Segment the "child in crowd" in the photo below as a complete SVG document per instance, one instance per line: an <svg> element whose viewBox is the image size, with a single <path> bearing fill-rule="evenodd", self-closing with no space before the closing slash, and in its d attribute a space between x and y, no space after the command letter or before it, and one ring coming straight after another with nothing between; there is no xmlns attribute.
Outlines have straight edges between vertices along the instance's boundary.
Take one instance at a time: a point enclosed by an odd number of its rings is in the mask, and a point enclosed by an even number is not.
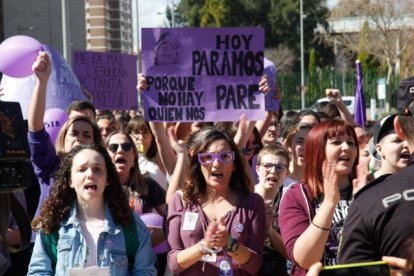
<svg viewBox="0 0 414 276"><path fill-rule="evenodd" d="M289 164L290 160L289 153L279 144L265 146L259 153L257 157L257 161L256 170L259 177L259 182L255 187L255 192L261 195L265 202L267 215L266 224L266 236L265 245L263 253L263 264L259 272L260 275L287 275L286 260L286 253L282 239L280 235L278 219L278 212L281 195L281 188L285 179L289 173Z"/></svg>

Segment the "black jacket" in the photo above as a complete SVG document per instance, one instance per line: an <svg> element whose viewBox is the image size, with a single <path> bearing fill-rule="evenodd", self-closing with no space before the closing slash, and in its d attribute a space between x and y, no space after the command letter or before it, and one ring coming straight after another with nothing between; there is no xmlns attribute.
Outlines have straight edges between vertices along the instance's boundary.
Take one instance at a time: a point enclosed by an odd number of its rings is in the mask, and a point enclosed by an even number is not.
<svg viewBox="0 0 414 276"><path fill-rule="evenodd" d="M339 264L381 260L381 256L391 256L402 257L404 253L404 243L409 238L414 236L414 153L410 157L408 166L400 172L395 174L380 177L369 184L356 194L354 201L351 206L347 217L345 223L339 254Z"/></svg>

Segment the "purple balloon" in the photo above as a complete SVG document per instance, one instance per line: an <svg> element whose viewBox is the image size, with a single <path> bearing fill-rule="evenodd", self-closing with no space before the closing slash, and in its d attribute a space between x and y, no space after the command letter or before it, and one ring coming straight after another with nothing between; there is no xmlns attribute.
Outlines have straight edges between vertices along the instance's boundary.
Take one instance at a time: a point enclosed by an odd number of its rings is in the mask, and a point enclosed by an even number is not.
<svg viewBox="0 0 414 276"><path fill-rule="evenodd" d="M65 111L62 110L57 108L53 108L46 110L44 117L44 123L45 129L48 133L50 137L51 142L54 144L61 128L66 121L68 120L68 116Z"/></svg>
<svg viewBox="0 0 414 276"><path fill-rule="evenodd" d="M158 245L153 247L152 249L155 254L159 254L164 253L168 251L168 244L166 240L165 240L159 244Z"/></svg>
<svg viewBox="0 0 414 276"><path fill-rule="evenodd" d="M141 216L140 215L141 220L145 223L146 226L158 227L162 227L163 225L163 217L157 214L151 213L146 213Z"/></svg>
<svg viewBox="0 0 414 276"><path fill-rule="evenodd" d="M32 65L38 56L38 52L42 50L42 46L39 41L29 36L17 35L18 36L13 36L3 41L0 45L0 70L6 75L17 78L27 77L33 73L32 69Z"/></svg>
<svg viewBox="0 0 414 276"><path fill-rule="evenodd" d="M163 226L163 217L157 214L151 213L146 213L141 216L140 217L147 227L157 227L162 228ZM153 247L152 249L155 254L159 254L167 252L168 248L168 245L166 239L159 244Z"/></svg>

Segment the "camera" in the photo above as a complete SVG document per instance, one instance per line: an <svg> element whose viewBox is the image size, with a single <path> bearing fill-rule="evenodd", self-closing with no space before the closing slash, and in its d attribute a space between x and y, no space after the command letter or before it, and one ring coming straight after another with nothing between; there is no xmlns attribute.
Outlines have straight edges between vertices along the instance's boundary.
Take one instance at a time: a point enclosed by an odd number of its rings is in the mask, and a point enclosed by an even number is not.
<svg viewBox="0 0 414 276"><path fill-rule="evenodd" d="M25 189L31 185L30 153L27 138L27 127L23 120L22 112L19 103L15 102L4 102L0 101L0 193L10 193L17 190Z"/></svg>

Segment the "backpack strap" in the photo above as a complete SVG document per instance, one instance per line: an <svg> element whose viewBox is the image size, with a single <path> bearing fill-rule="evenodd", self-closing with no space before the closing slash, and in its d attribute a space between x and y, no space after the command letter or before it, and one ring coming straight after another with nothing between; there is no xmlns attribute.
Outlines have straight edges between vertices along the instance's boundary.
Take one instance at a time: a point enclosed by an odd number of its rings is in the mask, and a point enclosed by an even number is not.
<svg viewBox="0 0 414 276"><path fill-rule="evenodd" d="M47 254L51 260L53 269L54 271L56 266L57 260L57 244L59 239L59 235L58 230L56 230L51 233L43 235L44 247Z"/></svg>
<svg viewBox="0 0 414 276"><path fill-rule="evenodd" d="M135 256L139 246L138 236L136 223L135 222L134 215L132 215L131 221L129 226L127 227L123 226L123 230L126 249L126 251L128 258L128 269L131 270L134 265L135 261Z"/></svg>

